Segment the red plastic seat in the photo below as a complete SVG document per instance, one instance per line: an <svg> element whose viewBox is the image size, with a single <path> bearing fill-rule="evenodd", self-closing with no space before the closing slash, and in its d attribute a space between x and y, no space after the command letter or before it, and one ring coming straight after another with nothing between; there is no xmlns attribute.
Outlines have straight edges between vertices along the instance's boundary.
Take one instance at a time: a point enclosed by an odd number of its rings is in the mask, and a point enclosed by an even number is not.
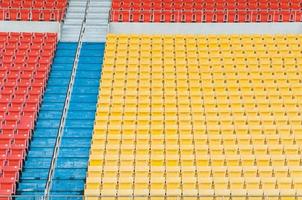
<svg viewBox="0 0 302 200"><path fill-rule="evenodd" d="M59 2L55 1L44 0L34 1L23 1L7 0L4 4L4 2L0 3L0 8L2 8L0 12L1 14L1 20L5 19L6 20L20 20L25 21L29 20L38 21L44 20L49 21L60 21L63 19L67 5L67 0L60 0Z"/></svg>
<svg viewBox="0 0 302 200"><path fill-rule="evenodd" d="M34 34L26 33L0 33L0 45L3 37L3 49L0 50L0 78L1 83L0 88L0 175L0 190L1 194L13 194L15 191L15 183L19 178L19 171L22 167L24 157L25 157L29 142L37 115L44 90L50 67L56 46L57 38L56 34L44 34L38 33Z"/></svg>
<svg viewBox="0 0 302 200"><path fill-rule="evenodd" d="M147 2L143 0L122 0L124 1L117 0L113 0L110 20L116 22L116 21L127 22L172 22L176 21L181 22L256 22L269 22L273 21L273 16L276 11L281 12L282 16L278 21L285 21L289 22L296 21L300 21L293 12L300 11L301 5L301 1L297 0L291 1L290 4L287 0L271 1L261 0L257 1L253 0L251 1L220 1L207 0L199 2L200 1L178 1L164 0ZM174 19L170 14L162 14L165 12L173 12L178 16ZM142 16L137 14L141 10L145 11ZM146 17L147 12L150 12L151 17ZM228 19L221 13L223 10ZM249 14L245 12L249 10ZM288 11L292 13L287 14Z"/></svg>

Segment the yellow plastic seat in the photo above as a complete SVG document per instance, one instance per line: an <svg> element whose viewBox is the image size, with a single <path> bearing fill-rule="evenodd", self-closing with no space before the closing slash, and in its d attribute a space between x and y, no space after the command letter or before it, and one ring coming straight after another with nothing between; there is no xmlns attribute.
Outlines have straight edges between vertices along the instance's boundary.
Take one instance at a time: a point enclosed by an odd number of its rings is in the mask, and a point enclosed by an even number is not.
<svg viewBox="0 0 302 200"><path fill-rule="evenodd" d="M166 179L166 190L168 195L171 194L176 195L180 195L181 193L181 179L177 177L173 177L175 178L170 178Z"/></svg>
<svg viewBox="0 0 302 200"><path fill-rule="evenodd" d="M199 179L202 178L206 177L210 177L211 175L211 173L212 167L208 166L200 166L198 167L197 168L197 175Z"/></svg>
<svg viewBox="0 0 302 200"><path fill-rule="evenodd" d="M253 155L242 155L241 158L241 165L244 166L254 166L255 162L255 156Z"/></svg>
<svg viewBox="0 0 302 200"><path fill-rule="evenodd" d="M228 189L217 189L215 190L215 194L216 198L215 199L221 200L226 199L230 199L231 191Z"/></svg>
<svg viewBox="0 0 302 200"><path fill-rule="evenodd" d="M214 167L213 165L212 169L212 173L213 177L226 177L227 167L217 166Z"/></svg>
<svg viewBox="0 0 302 200"><path fill-rule="evenodd" d="M296 177L297 178L302 176L302 167L300 166L290 166L289 168L289 172L291 176L292 177Z"/></svg>
<svg viewBox="0 0 302 200"><path fill-rule="evenodd" d="M233 190L240 190L244 189L244 178L237 177L235 178L230 178L230 189Z"/></svg>
<svg viewBox="0 0 302 200"><path fill-rule="evenodd" d="M215 191L216 190L224 190L228 189L229 179L224 177L216 177L218 178L213 178L213 183Z"/></svg>
<svg viewBox="0 0 302 200"><path fill-rule="evenodd" d="M286 155L297 155L300 153L298 153L300 148L299 147L298 145L284 145L284 151Z"/></svg>
<svg viewBox="0 0 302 200"><path fill-rule="evenodd" d="M256 161L256 165L259 166L269 166L270 164L270 162L271 156L267 155L256 155L255 159Z"/></svg>
<svg viewBox="0 0 302 200"><path fill-rule="evenodd" d="M245 180L246 189L251 190L252 188L252 190L256 189L260 189L260 178L252 177L246 177Z"/></svg>
<svg viewBox="0 0 302 200"><path fill-rule="evenodd" d="M283 190L288 189L292 189L292 178L286 177L281 177L277 179L277 185L278 189Z"/></svg>
<svg viewBox="0 0 302 200"><path fill-rule="evenodd" d="M297 177L294 177L293 180L293 188L297 190L301 190L302 188L302 182L301 178Z"/></svg>
<svg viewBox="0 0 302 200"><path fill-rule="evenodd" d="M264 191L259 189L251 189L247 188L247 193L248 199L253 200L261 200L263 199Z"/></svg>
<svg viewBox="0 0 302 200"><path fill-rule="evenodd" d="M203 178L198 180L198 186L199 190L211 190L213 187L213 182L212 178L209 178L205 177Z"/></svg>
<svg viewBox="0 0 302 200"><path fill-rule="evenodd" d="M286 164L285 160L286 162L285 156L281 155L273 155L272 154L271 159L272 166L283 166Z"/></svg>
<svg viewBox="0 0 302 200"><path fill-rule="evenodd" d="M242 173L244 177L256 177L257 175L257 167L253 166L243 166L242 169Z"/></svg>
<svg viewBox="0 0 302 200"><path fill-rule="evenodd" d="M288 189L280 189L280 199L283 200L295 200L296 198L296 190ZM297 191L299 191L298 189Z"/></svg>
<svg viewBox="0 0 302 200"><path fill-rule="evenodd" d="M224 165L225 161L225 156L221 155L212 155L211 158L211 165L214 166L224 166L225 164Z"/></svg>
<svg viewBox="0 0 302 200"><path fill-rule="evenodd" d="M262 189L266 190L269 189L275 189L276 187L276 178L270 177L262 177L261 180Z"/></svg>
<svg viewBox="0 0 302 200"><path fill-rule="evenodd" d="M300 166L301 158L301 156L299 155L287 155L286 157L287 165L292 166Z"/></svg>
<svg viewBox="0 0 302 200"><path fill-rule="evenodd" d="M245 200L247 195L247 191L244 189L233 189L235 190L231 190L231 199L238 200ZM238 180L239 185L240 183L239 181L241 180Z"/></svg>

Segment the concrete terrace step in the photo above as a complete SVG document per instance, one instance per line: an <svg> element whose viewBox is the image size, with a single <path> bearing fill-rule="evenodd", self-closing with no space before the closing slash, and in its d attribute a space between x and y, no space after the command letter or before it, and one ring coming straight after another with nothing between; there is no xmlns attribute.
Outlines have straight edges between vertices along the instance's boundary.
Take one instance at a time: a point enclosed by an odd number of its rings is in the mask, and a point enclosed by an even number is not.
<svg viewBox="0 0 302 200"><path fill-rule="evenodd" d="M108 21L109 13L111 6L111 0L90 0L89 6L87 9L86 22L85 27L85 31L83 37L83 41L96 42L104 42L105 40L108 28ZM78 41L81 28L85 16L85 12L86 0L70 0L69 5L63 27L62 28L62 33L61 40L70 42L74 41Z"/></svg>

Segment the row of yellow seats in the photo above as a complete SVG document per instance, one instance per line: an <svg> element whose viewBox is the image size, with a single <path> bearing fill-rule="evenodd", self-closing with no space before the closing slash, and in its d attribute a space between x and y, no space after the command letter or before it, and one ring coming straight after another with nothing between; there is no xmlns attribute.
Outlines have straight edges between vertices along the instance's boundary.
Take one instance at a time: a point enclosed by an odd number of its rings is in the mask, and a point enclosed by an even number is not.
<svg viewBox="0 0 302 200"><path fill-rule="evenodd" d="M223 189L227 190L228 189L232 190L241 189L295 189L297 190L302 188L302 180L297 178L297 179L288 178L284 177L280 178L259 178L255 177L255 178L250 177L244 178L205 178L197 181L196 178L188 179L182 179L174 177L173 179L167 179L159 177L155 177L157 178L146 183L146 178L143 178L136 180L132 178L103 178L101 183L95 183L95 189L108 190L149 190L150 188L150 192L156 192L165 194L165 190L175 195L180 194L182 190L186 190L193 189L191 190L202 189L200 190L209 189L221 190ZM92 178L92 182L94 180L97 178Z"/></svg>
<svg viewBox="0 0 302 200"><path fill-rule="evenodd" d="M275 49L278 47L285 49L291 49L291 47L296 48L300 46L298 42L302 41L274 41L274 42L263 40L265 41L238 41L240 42L234 41L219 41L215 40L207 41L199 41L195 40L191 41L179 40L154 40L146 42L143 39L135 41L130 39L131 40L119 41L107 41L107 46L105 50L114 48L117 44L121 47L146 47L148 46L153 47L164 46L173 47L180 50L180 47L188 47L186 48L200 47L201 49L205 49L210 48L215 49L232 47L237 48L247 47L250 49L256 48L258 47L262 49Z"/></svg>
<svg viewBox="0 0 302 200"><path fill-rule="evenodd" d="M124 155L123 156L106 154L104 158L100 157L100 155L95 155L91 154L90 157L89 165L94 166L100 166L104 165L109 166L130 166L134 165L141 166L178 166L217 166L301 166L301 155L287 155L283 156L277 155L217 155L208 155L200 154L190 155L184 156L180 159L176 156L169 157L165 159L165 156L154 155L153 158L149 158L149 156L145 155L137 155L134 160L134 156Z"/></svg>
<svg viewBox="0 0 302 200"><path fill-rule="evenodd" d="M277 68L283 67L284 68L299 68L300 64L302 63L301 59L297 60L294 58L284 58L282 62L267 60L258 55L243 56L221 57L224 55L219 54L205 57L201 56L197 58L184 59L187 57L179 57L179 54L175 60L173 56L169 57L166 55L161 56L161 55L149 57L148 56L144 57L140 57L140 61L138 56L134 56L130 57L125 52L125 55L119 53L115 60L112 56L111 60L110 57L105 60L106 65L110 64L114 64L115 66L122 65L130 65L147 64L157 66L161 66L166 65L170 67L180 66L186 66L190 67L192 65L198 66L199 65L208 66L206 67L213 66L222 65L227 67L236 65L237 67L246 68L255 68L255 64L259 68L266 68L270 67L272 68L276 65ZM268 55L264 54L263 57L266 56L266 59Z"/></svg>
<svg viewBox="0 0 302 200"><path fill-rule="evenodd" d="M295 144L300 145L302 144L302 137L301 132L297 132L299 134L290 134L289 130L287 134L281 135L283 134L269 135L228 135L224 134L220 135L190 135L186 134L186 135L177 134L177 131L175 131L175 135L170 134L162 135L146 135L148 136L143 135L133 134L133 136L127 134L123 136L124 139L139 140L145 140L148 142L154 140L154 142L157 140L165 140L169 145L169 140L173 141L174 140L181 140L185 142L188 141L193 144L193 141L197 145L208 145L206 144L214 145L218 145L222 144L229 145L243 144L244 145L255 144L262 145L266 144L271 145L277 145L281 144L286 145L291 145ZM109 139L107 140L114 139L120 140L121 138L115 134L110 135L100 134L94 134L93 138L102 140ZM302 131L302 129L300 126L300 131ZM169 129L165 131L170 131ZM145 131L148 132L148 130Z"/></svg>
<svg viewBox="0 0 302 200"><path fill-rule="evenodd" d="M262 83L265 81L277 82L277 81L281 82L296 81L297 84L302 83L298 81L300 76L301 76L301 72L292 70L288 71L285 70L272 72L264 71L255 72L251 70L241 71L236 72L233 70L226 71L212 70L206 70L200 71L199 69L195 70L191 69L186 69L186 67L172 68L171 69L167 68L163 69L159 68L151 68L149 67L145 69L143 67L137 68L129 68L124 71L117 71L113 68L108 67L105 71L103 71L102 77L105 80L112 80L112 78L121 78L125 77L130 78L134 78L138 77L142 79L179 79L201 79L200 81L212 80L211 82L217 79L220 80L226 80L238 82L238 81L250 83L251 82L257 82ZM157 77L154 75L160 75Z"/></svg>
<svg viewBox="0 0 302 200"><path fill-rule="evenodd" d="M302 36L298 34L260 34L262 35L256 34L239 34L225 35L221 34L217 35L213 34L214 35L146 35L124 34L110 34L106 37L108 42L113 42L117 40L120 44L125 43L131 40L136 41L140 41L143 43L149 43L152 41L167 41L171 42L175 41L186 42L184 41L191 42L201 41L208 42L214 42L212 43L221 42L251 42L264 43L262 42L276 43L288 42L297 43L302 40Z"/></svg>
<svg viewBox="0 0 302 200"><path fill-rule="evenodd" d="M164 63L167 60L171 62L174 58L176 61L189 62L195 62L202 64L200 61L206 58L211 59L219 58L225 60L227 64L235 60L235 58L243 58L242 62L243 61L258 63L279 64L283 65L286 63L301 63L301 57L299 49L287 50L283 49L279 50L264 50L260 48L256 50L246 49L198 49L188 49L183 52L183 51L172 48L164 47L160 47L155 48L147 47L144 49L137 49L133 50L129 48L119 49L113 49L109 51L106 56L106 59L112 59L119 60L119 57L115 57L120 54L123 58L127 58L129 61L137 59L146 60L151 59L153 62L162 58Z"/></svg>
<svg viewBox="0 0 302 200"><path fill-rule="evenodd" d="M245 94L249 97L254 98L264 96L285 96L293 92L297 92L297 96L301 96L301 86L296 86L292 87L270 84L272 85L267 84L267 88L265 85L256 85L243 83L242 85L238 84L238 85L229 84L230 86L226 84L204 83L200 84L200 86L196 85L188 86L178 82L178 84L171 84L166 81L156 79L156 81L148 82L141 84L137 83L137 80L130 80L124 81L120 80L116 81L108 82L100 88L105 91L109 94L119 93L120 95L132 93L132 96L147 95L151 96L154 95L162 95L169 96L167 95L182 96L212 96L214 95L219 97L228 96L242 96L242 98L246 98L241 94ZM125 88L134 89L134 91L123 91ZM157 90L149 91L154 88L159 88L162 90L156 91ZM108 87L110 85L115 88L110 90ZM146 89L146 91L141 89Z"/></svg>
<svg viewBox="0 0 302 200"><path fill-rule="evenodd" d="M199 73L194 71L190 73L179 72L175 72L175 75L172 69L172 72L127 72L127 76L124 72L107 72L103 74L101 83L104 82L110 82L115 81L119 79L124 79L126 78L125 82L129 81L140 80L140 84L148 84L148 82L160 80L165 81L171 81L173 80L178 81L182 81L186 80L190 82L206 84L205 83L213 84L218 83L222 84L233 83L236 87L236 84L247 84L264 85L267 83L275 84L279 84L283 83L287 85L282 87L298 87L301 83L299 78L300 74L295 73L290 75L285 72L279 75L274 74L270 74L260 73L259 74L247 72L248 73L238 73L236 74L221 72L214 73L206 72ZM189 85L187 81L184 85Z"/></svg>
<svg viewBox="0 0 302 200"><path fill-rule="evenodd" d="M119 103L116 99L108 97L111 102L100 102L98 105L99 110L97 112L102 115L106 114L110 114L113 116L124 114L124 116L133 113L139 117L142 116L151 116L155 117L159 115L164 116L164 114L181 115L186 114L188 117L193 116L199 116L201 120L207 117L210 119L217 119L223 116L232 116L234 117L225 120L229 120L235 119L236 122L241 118L243 121L260 119L265 121L263 117L267 117L267 121L282 121L287 120L298 121L300 114L300 104L269 104L258 106L256 101L244 103L228 104L228 101L219 101L221 104L213 102L207 105L187 102L185 103L166 103L169 98L165 100L154 100L151 102L147 102L143 100L135 100L129 99ZM124 111L122 107L127 107ZM263 103L260 100L259 103ZM104 114L100 113L104 111ZM198 109L200 110L193 110ZM255 110L248 110L253 109Z"/></svg>
<svg viewBox="0 0 302 200"><path fill-rule="evenodd" d="M146 45L140 44L138 45L129 43L129 45L123 45L119 44L118 46L110 46L106 49L105 54L111 55L116 55L120 53L130 54L129 55L138 53L148 55L152 52L151 55L156 54L169 55L174 56L173 54L177 55L186 56L193 56L194 54L200 56L211 56L211 54L222 54L226 53L226 56L230 55L231 58L233 54L234 55L241 55L245 57L253 55L257 55L261 56L266 54L272 57L277 57L277 55L283 55L285 57L300 57L299 52L300 45L295 44L290 44L289 46L286 44L271 44L267 45L259 44L229 44L227 43L219 45L219 44L210 45L202 44L204 45L194 44L189 44L185 45L181 44L144 44ZM188 54L183 53L187 52Z"/></svg>
<svg viewBox="0 0 302 200"><path fill-rule="evenodd" d="M256 81L261 82L265 80L287 81L292 80L299 80L298 78L301 74L301 72L294 70L284 70L276 71L272 72L267 70L258 70L256 73L255 69L245 70L246 71L240 70L236 71L232 70L226 70L222 71L218 69L199 68L183 67L165 67L164 69L160 68L153 68L142 66L135 68L128 68L124 71L116 71L119 69L109 66L104 69L102 78L112 78L113 75L117 77L124 77L122 76L133 77L138 76L142 78L156 78L152 75L158 74L164 77L173 79L179 77L187 77L187 79L191 77L199 77L203 79L211 79L215 78L220 79L241 80L250 81Z"/></svg>
<svg viewBox="0 0 302 200"><path fill-rule="evenodd" d="M257 144L249 145L205 145L199 146L195 144L195 140L174 139L170 139L154 140L150 139L146 145L147 146L123 145L124 146L113 145L114 149L111 147L107 147L107 149L102 151L108 154L119 155L127 155L142 154L151 155L155 154L162 155L192 155L196 154L213 155L254 155L280 155L280 159L283 158L282 155L299 155L302 149L302 144L296 145L281 145L277 144L267 145L261 145ZM96 145L99 153L99 149L104 145L99 145L97 144L112 143L116 143L118 142L113 140L107 139L108 140L97 140L92 142L92 146ZM140 143L140 140L134 140L138 143ZM146 141L143 139L141 144ZM151 151L149 145L147 144L151 144ZM122 140L119 141L123 144ZM180 145L177 144L180 143Z"/></svg>
<svg viewBox="0 0 302 200"><path fill-rule="evenodd" d="M137 45L133 44L125 45L118 44L117 46L107 46L105 53L106 55L108 52L108 56L112 56L119 53L131 55L139 54L142 55L146 54L147 56L151 51L153 56L154 54L163 55L170 55L174 58L174 55L181 55L186 57L197 56L211 56L211 54L215 55L224 54L227 56L231 57L235 55L242 55L243 57L247 57L250 55L262 55L269 54L269 57L278 59L276 55L283 55L280 59L287 57L295 57L300 58L299 51L299 45L293 44L289 46L286 44L271 44L267 45L259 44L261 45L253 44L226 44L220 45L216 44L212 45L203 45L195 44L189 45L175 44L141 44Z"/></svg>
<svg viewBox="0 0 302 200"><path fill-rule="evenodd" d="M115 192L113 195L100 195L100 191L94 192L89 190L85 191L84 199L87 200L148 200L177 200L181 199L188 200L300 200L301 193L298 189L297 191L293 190L256 190L254 189L252 190L199 190L195 194L194 191L183 191L183 195L176 195L170 194L162 195L158 195L151 193L150 195L148 192L144 193L139 193L136 189L129 195L121 195L120 191L118 196Z"/></svg>
<svg viewBox="0 0 302 200"><path fill-rule="evenodd" d="M261 70L262 72L266 72L274 70L275 77L272 76L264 79L288 79L287 76L288 73L291 79L297 79L301 75L300 68L301 70L300 64L288 64L284 65L278 64L269 64L249 63L235 63L233 62L229 63L225 63L220 61L219 63L197 63L193 64L189 63L183 63L177 64L172 63L164 64L165 68L159 74L165 74L171 72L187 73L186 71L193 73L199 74L199 76L205 73L227 73L231 76L228 78L232 79L232 74L235 74L234 78L237 79L241 76L236 74L236 72L241 73L244 71L244 73L254 73L255 69ZM148 73L152 74L149 72L153 70L152 75L153 76L157 73L154 72L162 68L163 64L157 64L153 63L151 64L150 60L144 61L140 60L140 64L136 62L133 64L129 62L121 61L116 62L112 59L104 61L104 66L103 73L113 73L138 72L138 71ZM255 77L256 80L262 77ZM184 71L181 71L181 67Z"/></svg>
<svg viewBox="0 0 302 200"><path fill-rule="evenodd" d="M263 82L258 82L257 80L245 79L222 79L202 78L201 80L196 78L189 79L185 76L181 77L182 76L173 78L165 76L161 78L162 77L141 77L131 76L133 77L113 75L110 77L104 77L102 84L106 82L109 84L117 84L128 87L132 85L136 86L145 87L157 86L173 90L178 89L190 90L204 91L208 90L219 89L224 91L245 90L250 90L252 89L256 91L261 90L271 90L287 91L300 89L302 86L300 83L297 83L297 79L286 80L286 79L278 81L273 79L264 79ZM285 81L284 85L281 84ZM197 82L197 85L193 84ZM112 90L119 89L116 88ZM182 82L186 81L186 83Z"/></svg>
<svg viewBox="0 0 302 200"><path fill-rule="evenodd" d="M94 167L90 166L88 170L88 176L95 177L184 177L182 178L195 177L201 178L210 177L268 177L268 178L275 177L287 177L289 176L294 177L301 178L302 174L301 166L262 166L227 166L229 167L223 166L199 167L195 168L194 166L190 167L178 167L150 168L146 168L131 166L109 167Z"/></svg>
<svg viewBox="0 0 302 200"><path fill-rule="evenodd" d="M102 77L104 76L105 80L110 79L111 81L112 76L116 75L116 77L125 75L127 72L127 77L133 77L138 76L143 79L156 78L155 75L160 75L166 78L174 79L175 78L186 75L188 79L192 77L199 78L201 82L203 79L207 80L222 79L222 80L226 79L230 81L237 81L241 80L258 82L267 81L285 81L283 82L293 81L299 82L301 74L296 68L292 69L287 68L283 68L279 70L274 70L274 72L268 72L273 70L271 69L262 69L261 73L259 68L255 68L259 70L256 73L254 66L249 69L245 67L240 70L240 68L234 69L233 65L231 66L233 69L223 69L218 67L212 68L202 66L199 68L183 66L179 67L166 67L163 69L142 65L139 67L127 67L122 69L114 67L110 65L105 65L103 71ZM241 67L241 65L237 66Z"/></svg>
<svg viewBox="0 0 302 200"><path fill-rule="evenodd" d="M252 129L249 130L266 130L260 125L274 125L278 126L285 125L299 125L301 121L298 116L293 118L281 116L273 116L269 115L270 119L265 120L261 119L267 117L264 115L257 117L252 116L247 118L246 116L241 119L241 115L238 115L237 119L232 119L233 114L223 113L224 114L214 113L216 115L210 115L199 113L190 114L193 119L182 120L176 121L178 114L177 112L169 118L165 120L159 118L155 119L147 119L154 114L158 114L147 111L143 111L139 112L133 113L139 115L136 120L126 119L122 122L121 120L123 115L127 115L129 112L109 113L111 112L102 113L103 115L106 114L111 115L116 114L120 114L121 118L109 118L111 119L103 118L98 118L96 121L101 124L108 124L112 128L119 125L125 125L125 128L128 128L129 124L134 126L136 122L138 127L145 125L159 125L161 126L165 124L167 128L165 129L170 129L179 124L179 127L189 125L192 123L192 127L202 125L213 126L211 125L222 126L229 126L227 130L237 130L231 126L244 125L250 125ZM278 130L278 127L268 127L271 129ZM118 111L118 108L122 110L122 107L116 107ZM260 126L255 128L251 126ZM167 114L170 112L162 112ZM200 117L202 119L197 119Z"/></svg>
<svg viewBox="0 0 302 200"><path fill-rule="evenodd" d="M102 96L113 98L121 98L122 101L125 98L131 98L135 99L146 98L152 98L152 100L159 100L164 98L177 100L186 99L190 99L192 104L197 103L203 104L202 100L206 100L203 102L210 104L220 103L219 100L223 105L223 100L230 100L229 105L234 100L233 104L246 102L247 103L252 103L256 100L264 100L258 104L267 104L282 103L290 105L291 104L301 104L296 98L300 98L302 95L300 87L292 89L287 88L273 87L267 89L263 89L262 87L255 88L251 87L235 87L231 90L227 87L212 87L208 86L202 87L195 87L172 86L162 87L157 84L148 86L149 85L141 86L134 86L134 84L130 86L119 84L112 84L112 86L118 86L114 89L110 90L107 85L102 87L100 90ZM160 91L152 90L152 89L160 88ZM131 91L124 91L128 88L129 89L134 89ZM290 93L295 92L294 95Z"/></svg>
<svg viewBox="0 0 302 200"><path fill-rule="evenodd" d="M279 111L283 111L286 107L288 113L294 112L301 107L301 103L297 101L301 99L301 97L293 99L283 99L278 95L262 96L248 96L244 98L240 95L231 95L233 96L223 95L207 94L203 96L184 96L186 95L179 96L171 94L169 95L164 95L154 94L148 95L144 94L136 96L132 94L120 94L119 92L115 92L107 95L105 92L101 91L101 96L109 100L110 107L117 107L125 105L130 106L127 108L131 108L133 104L136 111L136 106L141 108L146 107L146 108L151 107L155 108L159 107L168 109L177 108L175 111L182 110L186 108L190 109L190 107L200 107L202 110L192 110L192 112L211 112L211 110L205 110L208 109L212 109L212 112L215 113L219 112L224 113L232 112L234 113L238 112L239 114L243 112L248 113L254 113L259 111L251 110L245 110L248 108L253 108L266 109L265 112L269 111L271 109L275 110L276 115ZM98 104L101 105L106 102L103 101Z"/></svg>
<svg viewBox="0 0 302 200"><path fill-rule="evenodd" d="M251 137L243 137L233 138L223 137L213 137L213 135L207 139L206 137L202 138L200 137L204 135L197 136L195 135L178 135L152 136L147 137L146 135L125 135L122 139L122 136L117 134L107 135L106 134L102 135L96 134L93 138L94 140L92 146L105 143L121 143L124 149L147 149L151 148L150 152L154 149L159 149L162 154L163 149L166 149L168 154L170 149L173 150L178 149L182 152L193 152L194 148L198 152L206 152L219 154L225 152L232 154L242 153L243 154L252 154L254 148L254 153L265 154L269 152L272 154L299 154L299 151L302 151L301 146L301 138L287 137L279 138L278 136L269 138L270 137L257 137L254 135ZM131 145L136 143L141 144L139 145ZM159 147L156 145L164 145ZM226 138L227 142L223 139ZM146 147L142 146L141 145L146 145ZM150 143L151 147L148 147ZM189 150L188 148L193 148Z"/></svg>
<svg viewBox="0 0 302 200"><path fill-rule="evenodd" d="M133 131L145 129L146 133L144 134L149 134L149 129L151 134L159 134L166 133L167 135L178 134L178 132L181 134L186 134L185 130L190 129L193 134L202 134L199 132L203 131L203 134L221 135L264 135L262 134L271 135L286 135L289 133L301 133L299 128L301 121L296 120L280 121L267 121L263 122L259 121L245 121L241 120L235 121L224 121L220 122L219 119L210 121L205 121L201 123L200 121L185 121L177 122L175 118L173 120L172 117L176 115L171 114L172 118L168 121L158 120L149 121L148 119L142 118L137 120L137 124L133 121L133 117L129 117L123 122L119 121L123 117L115 118L110 118L110 120L104 119L98 119L98 125L105 125L107 126L106 130L115 129L122 126L123 130L119 130L125 134L127 131L132 129ZM297 126L296 129L286 128L278 128L281 126ZM153 130L148 126L158 126L158 130ZM228 117L227 115L222 117ZM247 127L241 127L245 125Z"/></svg>

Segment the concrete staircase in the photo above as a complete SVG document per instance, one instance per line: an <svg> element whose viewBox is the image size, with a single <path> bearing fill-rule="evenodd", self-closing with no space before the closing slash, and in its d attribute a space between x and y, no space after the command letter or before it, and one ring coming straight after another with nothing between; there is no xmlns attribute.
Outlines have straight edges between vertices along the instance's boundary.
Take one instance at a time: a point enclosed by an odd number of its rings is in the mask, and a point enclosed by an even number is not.
<svg viewBox="0 0 302 200"><path fill-rule="evenodd" d="M90 0L88 6L86 18L85 31L83 37L83 42L104 42L106 37L107 32L108 24L109 11L111 7L111 0ZM64 23L62 27L62 32L61 41L68 42L74 42L78 41L79 36L82 24L84 20L85 16L85 12L87 0L69 0L69 5Z"/></svg>
<svg viewBox="0 0 302 200"><path fill-rule="evenodd" d="M105 41L108 27L108 23L109 11L111 7L111 0L90 0L90 2L87 14L86 23L86 28L83 39L84 42L103 42Z"/></svg>

